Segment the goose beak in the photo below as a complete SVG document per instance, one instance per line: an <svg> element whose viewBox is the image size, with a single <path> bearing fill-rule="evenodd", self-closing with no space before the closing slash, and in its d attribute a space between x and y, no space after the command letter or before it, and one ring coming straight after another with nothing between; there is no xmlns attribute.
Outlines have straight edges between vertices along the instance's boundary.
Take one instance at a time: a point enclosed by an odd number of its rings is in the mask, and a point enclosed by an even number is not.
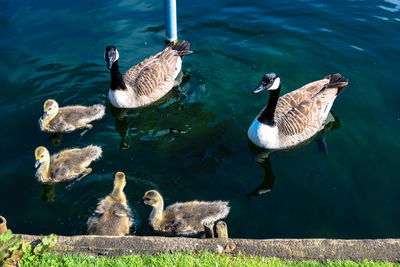
<svg viewBox="0 0 400 267"><path fill-rule="evenodd" d="M48 113L46 112L44 112L44 114L42 116L43 120L44 119L48 117Z"/></svg>
<svg viewBox="0 0 400 267"><path fill-rule="evenodd" d="M41 163L37 160L35 163L34 167L37 168L38 168L38 167L40 164Z"/></svg>
<svg viewBox="0 0 400 267"><path fill-rule="evenodd" d="M136 204L140 204L141 205L145 204L143 200L139 201L136 201Z"/></svg>
<svg viewBox="0 0 400 267"><path fill-rule="evenodd" d="M264 83L260 83L260 85L252 91L252 94L256 94L266 89L264 87L263 84Z"/></svg>

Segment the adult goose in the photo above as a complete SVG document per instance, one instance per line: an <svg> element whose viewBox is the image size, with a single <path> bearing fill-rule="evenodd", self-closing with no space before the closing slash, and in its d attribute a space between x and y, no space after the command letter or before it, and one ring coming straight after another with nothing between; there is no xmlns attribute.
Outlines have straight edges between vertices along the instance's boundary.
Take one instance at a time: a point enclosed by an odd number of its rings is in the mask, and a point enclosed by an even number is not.
<svg viewBox="0 0 400 267"><path fill-rule="evenodd" d="M187 41L182 41L175 46L169 45L162 51L155 55L148 58L136 65L132 67L122 76L118 67L119 52L115 46L107 46L105 53L105 59L107 63L107 67L111 73L111 82L109 92L109 98L112 105L118 108L135 108L151 104L166 94L174 85L175 80L181 70L182 58L193 51L189 51L190 45Z"/></svg>
<svg viewBox="0 0 400 267"><path fill-rule="evenodd" d="M323 79L312 82L296 90L279 97L281 86L281 79L274 73L265 73L259 86L253 90L253 95L264 90L269 90L270 94L268 103L253 121L248 130L248 138L256 145L263 148L275 150L288 148L301 143L313 136L322 129L326 120L333 103L337 96L348 84L348 80L338 73L327 76Z"/></svg>

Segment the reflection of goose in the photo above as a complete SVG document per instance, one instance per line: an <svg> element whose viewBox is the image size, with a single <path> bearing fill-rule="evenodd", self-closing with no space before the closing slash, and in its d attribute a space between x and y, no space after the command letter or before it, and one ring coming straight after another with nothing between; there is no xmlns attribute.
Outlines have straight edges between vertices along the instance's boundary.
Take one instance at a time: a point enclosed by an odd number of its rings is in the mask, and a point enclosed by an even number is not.
<svg viewBox="0 0 400 267"><path fill-rule="evenodd" d="M42 184L43 192L41 199L46 202L54 202L55 198L55 185L53 184Z"/></svg>
<svg viewBox="0 0 400 267"><path fill-rule="evenodd" d="M252 93L257 93L266 90L270 90L270 97L267 105L256 118L248 129L248 137L257 146L268 149L283 149L292 147L310 139L314 135L321 130L335 99L340 92L347 86L348 82L344 77L339 74L330 75L320 80L307 84L302 87L283 96L279 97L281 85L280 78L274 73L266 73L259 86Z"/></svg>
<svg viewBox="0 0 400 267"><path fill-rule="evenodd" d="M120 147L120 149L126 149L130 147L128 138L130 137L126 135L128 135L130 120L128 109L121 109L111 106L110 111L113 116L114 116L115 120L115 128L116 130L119 134L121 138Z"/></svg>
<svg viewBox="0 0 400 267"><path fill-rule="evenodd" d="M318 147L318 151L324 154L328 154L328 145L326 141L326 131L332 130L336 130L340 128L340 121L338 116L334 116L332 111L332 113L329 113L327 120L326 118L324 129L321 131L321 135L315 140L317 143Z"/></svg>
<svg viewBox="0 0 400 267"><path fill-rule="evenodd" d="M255 155L256 161L261 165L264 170L264 179L262 183L254 190L246 195L249 199L252 196L257 196L271 191L272 190L275 178L274 174L272 170L271 163L269 157L269 151L265 150L262 150L258 148L252 149Z"/></svg>

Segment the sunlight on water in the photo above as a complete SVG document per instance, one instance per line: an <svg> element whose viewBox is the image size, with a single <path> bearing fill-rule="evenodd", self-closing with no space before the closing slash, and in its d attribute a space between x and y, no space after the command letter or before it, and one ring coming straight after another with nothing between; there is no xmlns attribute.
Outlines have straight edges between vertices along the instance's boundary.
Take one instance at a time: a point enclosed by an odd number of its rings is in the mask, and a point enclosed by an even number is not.
<svg viewBox="0 0 400 267"><path fill-rule="evenodd" d="M163 1L111 1L94 3L84 0L79 2L63 1L7 1L0 3L0 79L3 91L0 100L0 118L3 123L0 140L3 153L0 159L1 203L0 214L6 218L11 229L17 233L74 235L85 233L85 224L99 200L112 191L113 173L123 170L127 175L126 194L135 216L135 235L150 234L147 224L150 208L134 205L148 189L157 189L164 195L166 204L191 200L229 200L232 209L226 220L231 237L251 238L298 237L370 238L397 237L400 233L398 207L400 203L398 171L400 144L398 140L400 128L398 72L400 32L400 0L370 1L215 1L212 5L206 1L178 1L179 39L189 41L194 54L185 56L183 64L183 83L151 106L133 110L122 110L111 107L108 99L109 75L103 56L104 48L109 45L116 45L120 53L119 65L123 71L164 48ZM247 128L268 99L268 94L251 95L251 91L259 82L265 72L276 72L282 79L282 94L338 71L349 80L349 85L338 97L331 109L335 120L325 131L300 147L287 151L269 153L257 150L247 139ZM46 146L52 154L69 147L83 147L89 143L103 146L104 156L92 165L93 172L67 192L63 185L43 186L34 179L34 149L40 145ZM104 103L107 115L80 139L79 132L54 136L39 132L37 121L43 112L43 102L50 97L63 105Z"/></svg>

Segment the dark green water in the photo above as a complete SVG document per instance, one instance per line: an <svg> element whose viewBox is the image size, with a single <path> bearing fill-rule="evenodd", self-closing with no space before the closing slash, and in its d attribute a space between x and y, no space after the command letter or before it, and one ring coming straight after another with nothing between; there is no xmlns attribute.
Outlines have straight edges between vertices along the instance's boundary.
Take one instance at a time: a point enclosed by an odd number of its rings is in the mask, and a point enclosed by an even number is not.
<svg viewBox="0 0 400 267"><path fill-rule="evenodd" d="M399 0L369 1L224 1L178 0L179 37L191 42L194 54L185 57L183 68L185 76L180 88L185 95L173 90L159 102L142 109L122 111L111 108L108 99L109 72L103 59L104 47L115 44L120 52L119 64L123 71L163 48L164 27L163 1L83 1L0 1L0 120L2 124L0 135L0 213L7 218L9 227L18 233L71 235L84 233L85 222L95 208L98 201L112 190L113 172L124 171L127 175L126 193L134 212L137 236L149 234L146 222L151 208L133 205L149 189L157 189L164 195L166 204L190 200L229 200L232 208L227 221L231 237L256 238L295 237L371 238L400 237L400 181L399 177L400 149L399 75L400 49L400 4ZM269 161L259 164L247 140L247 128L268 99L267 94L254 95L250 93L265 72L275 71L283 81L282 94L332 73L340 72L349 79L349 85L337 99L332 109L339 122L307 145L297 150L271 153ZM104 157L92 165L94 172L67 192L62 185L55 185L53 202L43 201L51 199L51 189L45 188L34 179L34 148L43 144L53 153L65 148L88 144L102 145ZM65 135L57 148L49 139L50 135L39 132L36 121L42 115L42 104L48 98L54 98L62 105L103 103L108 106L106 116L78 142L79 132ZM270 192L255 196L254 189L273 187ZM319 145L326 141L327 152L323 153Z"/></svg>

